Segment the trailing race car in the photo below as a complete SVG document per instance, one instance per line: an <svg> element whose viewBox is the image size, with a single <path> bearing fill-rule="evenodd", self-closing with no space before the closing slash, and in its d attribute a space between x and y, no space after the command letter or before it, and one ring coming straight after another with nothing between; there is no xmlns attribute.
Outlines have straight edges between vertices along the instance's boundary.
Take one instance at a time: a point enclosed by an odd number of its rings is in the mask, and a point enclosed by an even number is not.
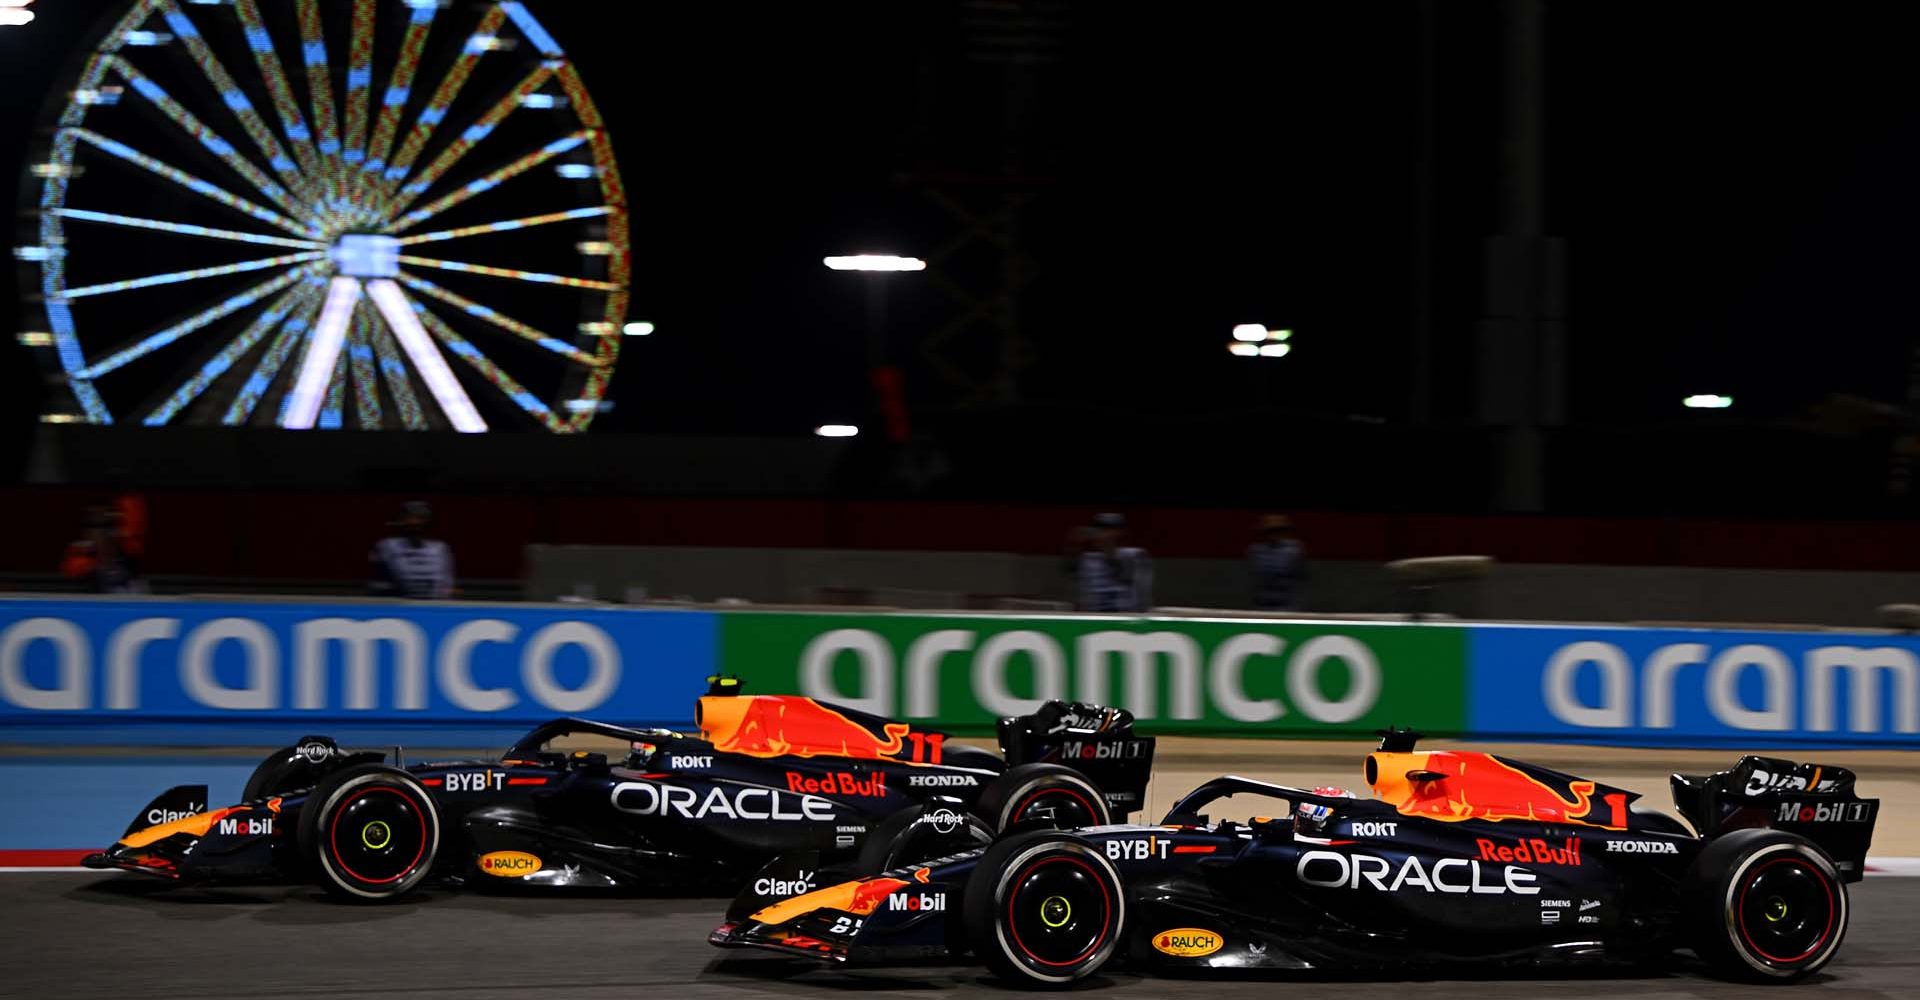
<svg viewBox="0 0 1920 1000"><path fill-rule="evenodd" d="M1365 760L1364 774L1375 798L1357 799L1338 789L1303 790L1237 777L1214 778L1183 797L1159 826L1119 825L1075 830L1016 830L988 846L903 865L776 903L716 928L709 940L720 947L760 947L837 963L971 954L1005 980L1058 987L1121 961L1146 970L1243 969L1398 969L1451 964L1549 966L1658 963L1689 946L1720 974L1759 980L1791 980L1809 975L1833 958L1848 925L1847 884L1859 880L1879 802L1854 795L1854 776L1845 769L1752 756L1713 776L1673 775L1673 798L1698 835L1669 815L1640 807L1631 792L1485 753L1413 750L1417 735L1396 730ZM1237 794L1276 798L1289 807L1278 818L1212 822L1200 814L1210 803Z"/></svg>
<svg viewBox="0 0 1920 1000"><path fill-rule="evenodd" d="M776 855L805 851L825 861L853 860L877 829L891 841L916 822L930 830L969 829L979 836L1042 816L1073 825L1102 824L1137 807L1148 779L1154 740L1131 735L1131 715L1118 709L1051 701L1029 716L1002 720L999 729L1008 757L952 742L944 734L795 696L742 696L731 678L718 681L696 708L697 736L563 718L538 726L497 758L404 765L398 752L348 752L326 737L309 737L266 758L251 775L239 804L208 811L206 785L171 788L140 812L117 844L83 863L194 881L313 881L349 899L380 900L402 895L425 880L502 887L717 890L730 892ZM773 900L814 888L805 872L761 889ZM586 738L626 754L618 765L596 750L557 751L553 745Z"/></svg>

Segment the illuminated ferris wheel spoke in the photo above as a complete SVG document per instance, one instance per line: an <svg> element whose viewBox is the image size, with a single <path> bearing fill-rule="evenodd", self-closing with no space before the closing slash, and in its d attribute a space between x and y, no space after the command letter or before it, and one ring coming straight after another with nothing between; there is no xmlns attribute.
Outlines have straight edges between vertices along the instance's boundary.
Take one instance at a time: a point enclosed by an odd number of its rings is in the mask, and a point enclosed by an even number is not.
<svg viewBox="0 0 1920 1000"><path fill-rule="evenodd" d="M384 172L387 166L386 158L391 153L401 117L410 94L421 56L438 4L424 3L410 6L409 23L388 82L363 169L374 182L384 190Z"/></svg>
<svg viewBox="0 0 1920 1000"><path fill-rule="evenodd" d="M193 375L143 420L148 427L165 425L262 339L313 296L313 285L302 284L284 292L232 341L213 356Z"/></svg>
<svg viewBox="0 0 1920 1000"><path fill-rule="evenodd" d="M309 251L259 260L167 273L65 290L64 295L68 300L95 295L111 293L265 269L324 258L326 251Z"/></svg>
<svg viewBox="0 0 1920 1000"><path fill-rule="evenodd" d="M64 132L114 156L135 164L235 210L299 235L311 237L317 234L285 217L125 145L83 128L70 128Z"/></svg>
<svg viewBox="0 0 1920 1000"><path fill-rule="evenodd" d="M583 364L596 365L600 363L598 359L579 350L570 344L556 339L531 326L457 294L424 279L403 272L398 279L416 291L431 296L467 313L486 320L541 347Z"/></svg>
<svg viewBox="0 0 1920 1000"><path fill-rule="evenodd" d="M370 333L371 322L365 301L357 304L352 317L347 351L352 375L357 425L363 429L378 429L383 422L378 390L378 373Z"/></svg>
<svg viewBox="0 0 1920 1000"><path fill-rule="evenodd" d="M320 176L321 168L312 140L311 132L302 114L272 40L259 13L256 0L234 0L235 10L275 109L281 120L284 132L303 173L312 181Z"/></svg>
<svg viewBox="0 0 1920 1000"><path fill-rule="evenodd" d="M346 163L357 167L364 162L372 84L371 64L375 13L374 0L355 0L352 18L352 38L349 50L349 65L345 97L346 125L342 158Z"/></svg>
<svg viewBox="0 0 1920 1000"><path fill-rule="evenodd" d="M236 426L245 423L270 387L288 358L313 325L324 298L321 289L327 287L323 278L319 284L311 286L302 303L269 346L223 416L222 423L228 426Z"/></svg>
<svg viewBox="0 0 1920 1000"><path fill-rule="evenodd" d="M550 408L475 348L421 303L415 301L411 305L424 324L451 352L472 367L487 381L501 390L504 395L550 431L561 432L567 428L566 422L559 419Z"/></svg>
<svg viewBox="0 0 1920 1000"><path fill-rule="evenodd" d="M524 98L538 89L553 74L550 67L543 65L536 68L452 142L429 165L402 187L393 204L393 211L402 211L436 182L469 151L490 133L504 119L521 105Z"/></svg>
<svg viewBox="0 0 1920 1000"><path fill-rule="evenodd" d="M109 57L110 65L133 89L200 143L205 149L219 159L271 201L290 213L299 214L300 209L292 192L268 177L237 151L234 146L196 118L157 84L136 69L123 58Z"/></svg>
<svg viewBox="0 0 1920 1000"><path fill-rule="evenodd" d="M609 282L536 272L401 255L398 259L401 263L453 271L539 283L600 290L618 290L621 286Z"/></svg>
<svg viewBox="0 0 1920 1000"><path fill-rule="evenodd" d="M285 397L279 423L288 429L312 429L325 402L328 385L338 367L351 314L362 293L361 282L354 278L337 276L332 279L319 317L301 360L293 387Z"/></svg>
<svg viewBox="0 0 1920 1000"><path fill-rule="evenodd" d="M387 232L403 231L416 223L496 187L505 181L517 176L575 148L588 140L589 133L583 131L558 139L503 166L477 180L471 182L427 205L409 212L388 224Z"/></svg>
<svg viewBox="0 0 1920 1000"><path fill-rule="evenodd" d="M427 430L429 426L413 388L407 368L401 359L399 349L392 332L382 323L374 322L371 326L372 341L382 378L392 399L403 428L410 430Z"/></svg>
<svg viewBox="0 0 1920 1000"><path fill-rule="evenodd" d="M438 124L445 118L449 108L471 74L480 56L491 50L497 32L505 19L505 13L498 5L486 12L427 104L416 117L413 128L384 175L389 191L395 190L406 176Z"/></svg>
<svg viewBox="0 0 1920 1000"><path fill-rule="evenodd" d="M485 431L487 426L423 326L413 304L392 279L376 279L368 283L367 290L416 371L455 430L465 433Z"/></svg>
<svg viewBox="0 0 1920 1000"><path fill-rule="evenodd" d="M317 0L298 0L296 6L302 41L303 60L307 69L309 93L317 135L316 142L318 151L325 160L324 172L331 197L337 197L338 177L334 159L342 149L338 131L326 45Z"/></svg>
<svg viewBox="0 0 1920 1000"><path fill-rule="evenodd" d="M474 225L398 238L397 243L402 246L453 239L467 236L506 231L553 223L608 215L616 210L606 206L592 207L551 213L492 223Z"/></svg>
<svg viewBox="0 0 1920 1000"><path fill-rule="evenodd" d="M226 316L245 308L291 284L307 273L306 269L295 268L277 277L231 297L110 355L104 359L75 373L73 377L92 380L117 369Z"/></svg>
<svg viewBox="0 0 1920 1000"><path fill-rule="evenodd" d="M166 21L226 106L235 114L242 127L267 159L269 165L288 187L297 191L307 191L307 183L246 95L227 71L189 18L169 0L163 0L160 8Z"/></svg>
<svg viewBox="0 0 1920 1000"><path fill-rule="evenodd" d="M258 244L325 250L327 244L313 240L288 238L229 230L78 209L66 208L48 210L66 219L153 230L178 234Z"/></svg>

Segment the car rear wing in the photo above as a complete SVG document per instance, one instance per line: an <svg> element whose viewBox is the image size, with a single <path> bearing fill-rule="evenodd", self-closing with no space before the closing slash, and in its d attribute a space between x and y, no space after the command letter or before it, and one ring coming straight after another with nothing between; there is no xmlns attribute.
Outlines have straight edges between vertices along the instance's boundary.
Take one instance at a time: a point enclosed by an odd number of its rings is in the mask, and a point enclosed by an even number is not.
<svg viewBox="0 0 1920 1000"><path fill-rule="evenodd" d="M1133 735L1133 716L1125 709L1051 699L1030 715L1000 719L997 728L1000 746L1008 766L1039 762L1059 764L1081 772L1101 790L1117 818L1141 809L1151 772L1156 739Z"/></svg>
<svg viewBox="0 0 1920 1000"><path fill-rule="evenodd" d="M1673 774L1670 779L1676 807L1705 839L1737 829L1764 827L1796 833L1816 843L1832 858L1846 882L1864 877L1864 864L1880 802L1876 799L1862 799L1855 793L1855 775L1847 768L1752 755L1742 757L1732 768L1708 776Z"/></svg>

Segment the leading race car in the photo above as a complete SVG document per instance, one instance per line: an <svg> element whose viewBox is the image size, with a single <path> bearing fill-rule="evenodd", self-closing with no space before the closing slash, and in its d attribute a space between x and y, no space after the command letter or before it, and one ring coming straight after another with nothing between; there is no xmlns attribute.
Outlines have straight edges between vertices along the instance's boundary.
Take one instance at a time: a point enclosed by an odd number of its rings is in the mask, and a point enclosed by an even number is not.
<svg viewBox="0 0 1920 1000"><path fill-rule="evenodd" d="M1414 750L1416 734L1389 732L1363 769L1375 798L1357 799L1338 789L1303 790L1237 777L1214 778L1185 796L1160 824L1015 831L990 845L892 868L776 903L721 925L709 937L716 946L766 948L835 963L971 954L1005 980L1040 987L1064 985L1120 961L1145 970L1264 969L1393 969L1454 964L1542 966L1662 962L1687 947L1724 976L1779 981L1805 977L1832 959L1849 923L1847 884L1860 879L1879 801L1855 796L1853 774L1840 768L1750 756L1714 776L1673 775L1673 799L1698 835L1671 816L1640 806L1631 792L1486 753ZM1276 818L1209 822L1202 809L1233 794L1274 798L1289 807Z"/></svg>
<svg viewBox="0 0 1920 1000"><path fill-rule="evenodd" d="M971 830L978 838L1041 814L1068 825L1100 824L1138 807L1148 779L1154 740L1131 735L1131 716L1122 710L1054 701L998 727L1008 758L950 741L945 734L796 696L747 696L727 677L696 706L698 736L562 718L535 728L496 759L403 764L398 753L350 752L326 737L309 737L266 758L253 773L238 804L208 811L206 785L171 788L141 811L117 843L83 863L192 881L314 881L340 896L362 900L391 899L430 879L456 886L735 891L770 858L801 851L828 864L853 861L876 830L891 844L903 829ZM760 887L766 900L813 889L807 871ZM597 749L555 750L583 739L625 755L617 764Z"/></svg>

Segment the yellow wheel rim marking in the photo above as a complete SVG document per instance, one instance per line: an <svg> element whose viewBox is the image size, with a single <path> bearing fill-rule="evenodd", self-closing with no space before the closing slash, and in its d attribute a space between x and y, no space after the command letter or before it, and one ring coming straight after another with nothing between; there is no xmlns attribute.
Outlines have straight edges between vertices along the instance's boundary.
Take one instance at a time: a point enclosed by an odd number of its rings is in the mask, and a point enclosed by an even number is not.
<svg viewBox="0 0 1920 1000"><path fill-rule="evenodd" d="M391 831L388 825L383 821L375 821L364 826L361 831L361 838L363 845L372 850L378 850L387 846L391 840Z"/></svg>
<svg viewBox="0 0 1920 1000"><path fill-rule="evenodd" d="M1065 925L1071 918L1071 904L1065 897L1056 895L1047 898L1041 905L1040 913L1042 922L1048 927L1056 929ZM1053 919L1057 913L1058 919Z"/></svg>

